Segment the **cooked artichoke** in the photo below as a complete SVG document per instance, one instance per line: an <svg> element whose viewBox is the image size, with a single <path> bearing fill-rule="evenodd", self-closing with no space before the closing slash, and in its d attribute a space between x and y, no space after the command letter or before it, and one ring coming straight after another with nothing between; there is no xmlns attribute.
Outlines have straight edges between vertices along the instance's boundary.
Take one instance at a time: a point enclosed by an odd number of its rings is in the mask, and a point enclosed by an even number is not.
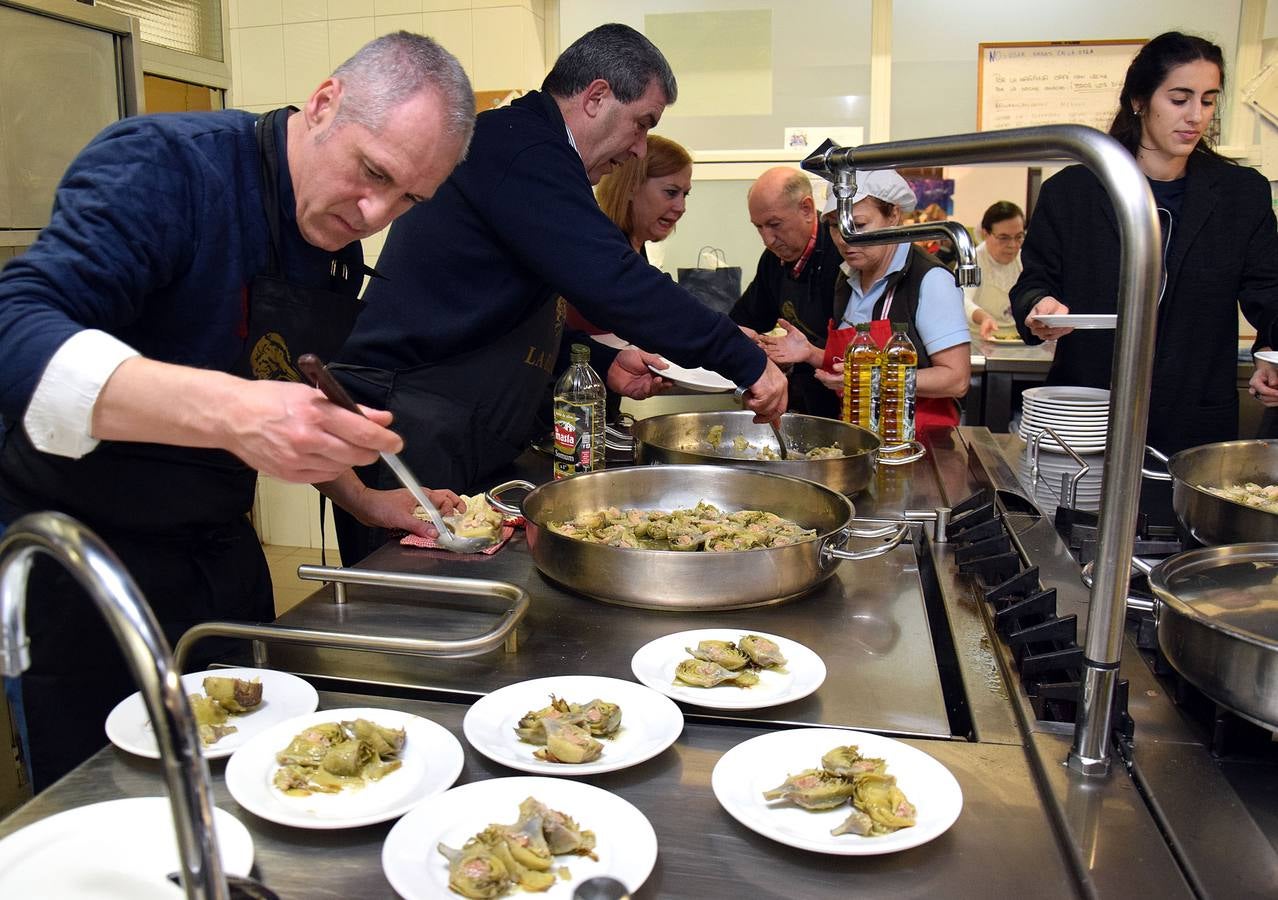
<svg viewBox="0 0 1278 900"><path fill-rule="evenodd" d="M588 729L557 719L544 719L543 723L546 735L546 748L535 752L537 758L550 762L577 764L593 761L601 755L604 745L592 737Z"/></svg>
<svg viewBox="0 0 1278 900"><path fill-rule="evenodd" d="M762 336L773 337L785 337L788 332L784 327L779 325L769 331L764 332Z"/></svg>
<svg viewBox="0 0 1278 900"><path fill-rule="evenodd" d="M616 734L620 728L622 716L621 707L617 704L609 702L596 698L581 706L571 705L573 712L582 715L582 725L587 728L592 736L599 737L610 737Z"/></svg>
<svg viewBox="0 0 1278 900"><path fill-rule="evenodd" d="M886 773L886 761L880 758L862 757L857 746L841 746L833 749L822 757L822 767L833 774L848 778L856 778L869 773L882 774Z"/></svg>
<svg viewBox="0 0 1278 900"><path fill-rule="evenodd" d="M697 649L685 648L686 652L697 659L716 663L729 670L734 671L744 668L750 660L736 645L729 641L715 640L703 640L698 643Z"/></svg>
<svg viewBox="0 0 1278 900"><path fill-rule="evenodd" d="M203 688L207 696L232 713L246 713L257 707L262 701L263 684L256 678L249 680L216 676L208 676L203 681Z"/></svg>
<svg viewBox="0 0 1278 900"><path fill-rule="evenodd" d="M737 643L738 648L745 653L755 665L764 668L772 668L785 665L787 661L775 642L757 635L749 634L742 637Z"/></svg>
<svg viewBox="0 0 1278 900"><path fill-rule="evenodd" d="M789 775L783 783L775 788L764 792L763 797L768 800L783 799L808 810L821 810L834 808L844 803L853 795L854 787L852 782L823 770L809 769L794 775Z"/></svg>
<svg viewBox="0 0 1278 900"><path fill-rule="evenodd" d="M546 745L546 735L544 722L549 719L556 719L578 724L584 717L581 713L573 711L570 705L564 700L556 698L552 693L550 705L539 710L530 711L520 719L515 729L516 735L521 741L536 745Z"/></svg>
<svg viewBox="0 0 1278 900"><path fill-rule="evenodd" d="M915 824L916 810L896 784L892 775L868 773L857 778L852 797L854 805L868 815L873 822L871 833L875 835L886 834Z"/></svg>
<svg viewBox="0 0 1278 900"><path fill-rule="evenodd" d="M386 728L363 718L352 721L345 721L340 724L345 732L367 743L380 757L384 758L396 756L403 748L406 738L406 730Z"/></svg>
<svg viewBox="0 0 1278 900"><path fill-rule="evenodd" d="M361 787L368 781L377 781L400 768L402 763L398 756L404 745L405 738L403 730L389 729L363 719L352 722L316 724L295 736L287 747L276 754L276 760L282 766L273 777L274 786L291 795L302 796L312 792L334 793L344 788Z"/></svg>
<svg viewBox="0 0 1278 900"><path fill-rule="evenodd" d="M677 681L695 687L712 687L728 681L733 681L737 686L746 687L759 683L757 674L745 670L733 672L716 663L693 658L680 662L676 668L675 675Z"/></svg>
<svg viewBox="0 0 1278 900"><path fill-rule="evenodd" d="M556 855L572 853L594 857L595 836L592 831L581 829L572 818L561 812L551 809L530 796L520 806L520 821L529 820L536 816L540 817L542 831L551 853Z"/></svg>
<svg viewBox="0 0 1278 900"><path fill-rule="evenodd" d="M843 834L853 834L861 836L870 836L874 821L865 813L858 809L853 808L847 819L830 831L831 835L837 836Z"/></svg>
<svg viewBox="0 0 1278 900"><path fill-rule="evenodd" d="M491 825L469 842L467 846L477 842L487 847L504 865L508 873L520 887L528 891L541 892L549 889L555 883L555 876L549 871L549 859L544 867L523 865L516 857L516 852L522 850L502 826Z"/></svg>
<svg viewBox="0 0 1278 900"><path fill-rule="evenodd" d="M458 537L494 540L500 535L504 520L502 513L489 505L485 495L481 493L471 496L464 494L461 498L465 505L465 511L445 517L445 522ZM418 506L413 510L416 517L426 521L430 521L429 516L422 507Z"/></svg>
<svg viewBox="0 0 1278 900"><path fill-rule="evenodd" d="M489 848L480 843L470 843L463 849L453 849L441 843L436 847L449 861L449 887L464 897L486 900L500 896L505 892L512 882L511 876L502 862Z"/></svg>

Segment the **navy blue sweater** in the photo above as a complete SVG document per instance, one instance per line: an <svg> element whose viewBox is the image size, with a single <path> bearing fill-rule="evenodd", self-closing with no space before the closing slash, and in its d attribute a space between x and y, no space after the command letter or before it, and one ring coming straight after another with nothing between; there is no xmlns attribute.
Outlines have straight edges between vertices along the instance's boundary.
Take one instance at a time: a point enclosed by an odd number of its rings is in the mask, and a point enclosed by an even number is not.
<svg viewBox="0 0 1278 900"><path fill-rule="evenodd" d="M377 268L385 278L369 285L364 298L369 301L339 358L346 363L398 371L471 351L524 319L553 293L560 293L591 321L681 365L713 368L746 387L761 377L767 358L727 317L711 311L635 253L620 230L599 210L580 157L569 143L563 118L551 96L535 91L506 108L481 113L468 156L430 201L416 207L394 222Z"/></svg>
<svg viewBox="0 0 1278 900"><path fill-rule="evenodd" d="M229 370L243 346L244 287L266 268L268 239L260 185L260 158L254 138L254 114L237 111L141 116L124 119L101 132L72 163L58 188L50 221L34 244L0 271L0 412L8 427L21 417L50 358L67 337L87 327L109 332L155 360L219 370ZM329 260L336 257L356 271L363 258L358 242L333 255L305 243L296 227L294 194L281 148L280 193L283 270L289 280L312 287L329 287ZM278 146L284 147L283 119L277 129Z"/></svg>

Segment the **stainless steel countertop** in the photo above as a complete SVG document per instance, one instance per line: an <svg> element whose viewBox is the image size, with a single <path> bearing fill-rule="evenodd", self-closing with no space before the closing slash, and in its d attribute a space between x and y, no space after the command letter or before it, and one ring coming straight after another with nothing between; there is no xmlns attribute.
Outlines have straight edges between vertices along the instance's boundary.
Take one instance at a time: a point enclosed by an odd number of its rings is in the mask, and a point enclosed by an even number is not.
<svg viewBox="0 0 1278 900"><path fill-rule="evenodd" d="M710 626L776 633L802 643L822 657L829 673L823 686L811 697L771 709L723 712L689 708L698 718L858 727L889 734L950 737L952 732L933 649L914 547L904 545L877 560L841 563L834 577L806 597L781 605L725 612L666 612L611 606L575 595L542 578L533 565L521 531L509 545L491 557L473 558L388 544L368 557L359 567L433 575L480 577L510 582L527 589L534 601L518 632L519 650L514 655L498 651L467 659L425 659L275 644L269 649L271 665L299 673L376 684L478 696L509 684L554 673L632 678L629 659L645 643L672 632ZM330 585L280 617L279 624L319 630L354 629L367 634L415 634L454 638L476 633L491 624L492 613L445 596L418 599L402 591L349 586L347 605L334 604ZM896 517L905 508L924 508L944 503L935 473L927 462L901 468L881 467L874 490L856 499L859 514Z"/></svg>
<svg viewBox="0 0 1278 900"><path fill-rule="evenodd" d="M883 856L839 857L796 851L767 839L740 825L719 806L710 789L710 774L719 757L734 745L765 732L752 727L688 724L673 748L640 766L583 780L622 796L641 810L653 824L660 848L656 868L635 898L688 897L822 898L865 895L926 898L1003 896L1047 898L1080 896L1046 816L1035 799L1031 774L1021 748L945 741L906 741L940 760L957 778L965 794L962 814L951 830L919 848ZM255 817L233 802L224 784L225 760L211 763L215 803L249 827L256 849L255 873L284 898L392 898L396 896L381 871L381 845L392 823L347 830L319 831L288 828ZM34 821L75 806L117 798L164 794L159 764L109 747L0 823L0 838ZM425 715L448 729L466 746L466 761L459 783L520 774L494 763L465 745L460 725L467 707L457 703L390 699L326 692L321 695L321 708L374 705Z"/></svg>

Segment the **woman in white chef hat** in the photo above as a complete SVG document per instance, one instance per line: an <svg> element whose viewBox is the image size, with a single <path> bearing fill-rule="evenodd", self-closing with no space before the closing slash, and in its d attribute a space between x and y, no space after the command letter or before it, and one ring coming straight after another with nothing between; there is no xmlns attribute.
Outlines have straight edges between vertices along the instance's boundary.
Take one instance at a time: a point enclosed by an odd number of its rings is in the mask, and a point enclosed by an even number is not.
<svg viewBox="0 0 1278 900"><path fill-rule="evenodd" d="M828 195L821 218L843 258L843 276L836 283L832 317L825 349L809 345L809 358L817 368L816 377L832 391L829 407L821 412L836 418L843 384L843 356L859 322L870 322L872 335L881 347L891 337L891 322L905 322L920 359L916 384L917 426L959 424L958 399L965 395L970 381L970 340L961 293L951 272L934 257L912 244L850 245L844 241L835 216L834 196ZM902 214L914 210L918 202L907 182L895 170L857 171L852 215L857 231L868 231L900 224ZM794 340L798 332L792 331L778 341Z"/></svg>

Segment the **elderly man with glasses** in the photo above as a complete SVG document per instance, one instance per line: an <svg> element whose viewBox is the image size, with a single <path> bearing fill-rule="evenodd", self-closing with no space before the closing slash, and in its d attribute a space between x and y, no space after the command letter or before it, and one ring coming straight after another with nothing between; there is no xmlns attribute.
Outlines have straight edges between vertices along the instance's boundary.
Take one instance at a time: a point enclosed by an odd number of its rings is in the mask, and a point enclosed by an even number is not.
<svg viewBox="0 0 1278 900"><path fill-rule="evenodd" d="M980 286L964 288L964 304L971 331L988 341L998 335L1014 338L1017 334L1008 293L1022 272L1020 251L1026 235L1024 213L1015 203L999 200L985 211L981 224L982 243L978 247L976 253L982 276Z"/></svg>

